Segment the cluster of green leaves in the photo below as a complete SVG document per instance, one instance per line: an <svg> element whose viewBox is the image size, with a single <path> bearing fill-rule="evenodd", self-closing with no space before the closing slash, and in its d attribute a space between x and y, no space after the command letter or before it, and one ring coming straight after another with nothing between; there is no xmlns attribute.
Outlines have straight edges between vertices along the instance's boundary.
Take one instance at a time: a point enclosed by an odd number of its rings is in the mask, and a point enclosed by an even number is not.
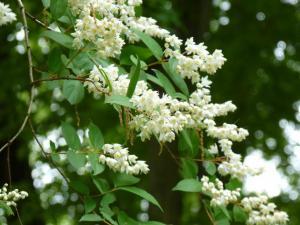
<svg viewBox="0 0 300 225"><path fill-rule="evenodd" d="M63 136L67 144L67 152L66 153L67 163L73 167L74 174L68 177L70 179L69 186L81 195L82 203L84 205L85 213L80 219L81 222L97 222L106 221L113 225L121 224L123 225L122 221L132 221L132 224L141 224L128 216L122 209L118 208L116 204L117 202L116 192L124 191L135 195L148 201L162 210L162 209L157 200L150 194L144 190L136 186L135 185L141 180L136 177L122 173L114 173L105 168L105 166L99 162L99 155L101 154L104 143L104 139L101 131L96 125L92 124L88 127L88 140L82 143L74 127L65 122L61 124ZM80 178L76 172L86 166L87 162L91 166L84 178ZM55 147L52 147L52 157L55 162L61 164L60 160L57 155L64 153L55 149ZM151 221L143 224L153 225L161 223Z"/></svg>

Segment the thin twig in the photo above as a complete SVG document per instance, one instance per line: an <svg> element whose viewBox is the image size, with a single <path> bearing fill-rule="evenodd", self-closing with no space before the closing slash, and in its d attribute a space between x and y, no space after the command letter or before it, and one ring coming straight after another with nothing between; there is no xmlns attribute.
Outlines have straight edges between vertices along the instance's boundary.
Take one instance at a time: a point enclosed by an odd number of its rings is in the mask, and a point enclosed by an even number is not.
<svg viewBox="0 0 300 225"><path fill-rule="evenodd" d="M60 174L66 182L67 183L69 184L69 180L63 173L55 163L50 156L44 149L42 145L39 140L38 141L37 135L34 128L30 118L29 119L29 123L32 133L33 136L36 142L39 146L41 150L43 155L49 162Z"/></svg>
<svg viewBox="0 0 300 225"><path fill-rule="evenodd" d="M216 225L215 221L214 221L213 217L207 208L206 204L203 200L202 203L203 201L205 211L212 224L212 225Z"/></svg>
<svg viewBox="0 0 300 225"><path fill-rule="evenodd" d="M65 67L67 68L78 55L83 51L84 51L85 47L83 47L79 49L69 60L66 64Z"/></svg>
<svg viewBox="0 0 300 225"><path fill-rule="evenodd" d="M10 190L11 188L12 180L11 176L11 172L10 157L10 148L8 145L7 156L7 166L8 172L9 186Z"/></svg>
<svg viewBox="0 0 300 225"><path fill-rule="evenodd" d="M39 25L47 29L47 30L54 31L54 30L38 19L34 16L29 13L30 12L25 12L26 16L28 17L33 21Z"/></svg>
<svg viewBox="0 0 300 225"><path fill-rule="evenodd" d="M29 35L27 22L25 9L23 4L22 1L23 0L17 0L19 7L21 11L24 29L25 37L25 45L27 50L27 54L29 70L29 77L31 82L35 81L34 80L33 75L33 67L31 50L29 40ZM0 153L6 148L13 143L18 136L22 133L27 123L32 110L32 107L34 98L34 94L35 90L34 86L32 86L30 92L30 99L26 115L19 129L15 135L5 144L0 148Z"/></svg>
<svg viewBox="0 0 300 225"><path fill-rule="evenodd" d="M102 89L101 89L98 87L97 86L93 80L82 77L55 77L57 76L43 79L36 80L31 83L31 85L36 85L42 82L48 82L60 80L74 80L82 82L88 82L92 83L97 91L104 94L109 94L106 90Z"/></svg>
<svg viewBox="0 0 300 225"><path fill-rule="evenodd" d="M15 207L16 212L18 220L20 224L21 225L23 225L21 218L18 211L17 207Z"/></svg>
<svg viewBox="0 0 300 225"><path fill-rule="evenodd" d="M180 162L176 159L179 159L173 154L171 150L167 145L163 145L167 150L168 152L174 160L177 165L180 166Z"/></svg>
<svg viewBox="0 0 300 225"><path fill-rule="evenodd" d="M169 60L163 59L162 60L151 63L146 66L151 67L156 65L159 65L165 62L169 62L167 61Z"/></svg>

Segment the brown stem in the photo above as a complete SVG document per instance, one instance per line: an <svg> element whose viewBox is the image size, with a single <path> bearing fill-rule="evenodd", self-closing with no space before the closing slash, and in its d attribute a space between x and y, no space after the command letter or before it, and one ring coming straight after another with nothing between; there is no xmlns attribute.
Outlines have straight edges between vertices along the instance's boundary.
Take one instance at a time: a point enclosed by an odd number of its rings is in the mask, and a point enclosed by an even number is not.
<svg viewBox="0 0 300 225"><path fill-rule="evenodd" d="M153 67L151 66L159 65L165 62L169 62L168 61L167 59L163 59L159 61L158 61L148 64L148 67Z"/></svg>
<svg viewBox="0 0 300 225"><path fill-rule="evenodd" d="M106 95L111 94L103 89L98 88L93 80L88 79L83 77L55 77L57 76L43 79L36 80L31 83L31 85L35 85L42 82L48 82L60 80L74 80L82 82L89 82L93 84L97 91L101 92L99 93L108 94Z"/></svg>
<svg viewBox="0 0 300 225"><path fill-rule="evenodd" d="M36 18L36 17L32 15L28 12L25 12L26 16L28 17L34 22L43 27L47 29L47 30L54 31L54 30L41 21Z"/></svg>

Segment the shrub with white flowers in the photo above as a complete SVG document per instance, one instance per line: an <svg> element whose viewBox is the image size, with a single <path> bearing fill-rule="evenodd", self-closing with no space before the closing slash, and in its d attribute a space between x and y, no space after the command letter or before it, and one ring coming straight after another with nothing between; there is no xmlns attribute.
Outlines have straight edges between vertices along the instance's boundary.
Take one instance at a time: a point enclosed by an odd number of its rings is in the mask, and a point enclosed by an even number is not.
<svg viewBox="0 0 300 225"><path fill-rule="evenodd" d="M95 96L95 101L111 105L117 110L121 125L126 127L126 145L117 144L106 144L99 128L92 123L80 138L76 130L67 121L61 125L61 130L67 146L61 152L59 144L51 142L50 156L65 155L50 163L61 172L55 162L70 165L78 177L88 173L100 195L92 195L80 186L75 186L63 175L67 184L85 196L82 203L86 206L80 221L95 222L103 221L107 224L123 224L119 221L135 221L120 209L112 210L109 203L103 203L103 199L114 196L114 192L121 190L135 194L162 208L155 198L144 190L135 186L137 177L132 176L151 173L151 169L145 161L141 160L126 147L130 143L134 145L136 139L146 142L151 139L158 141L163 152L165 147L176 161L176 151L168 150L168 143L177 142L184 155L181 162L188 158L192 163L182 163L183 169L197 168L193 174L188 177L184 175L173 190L185 192L198 192L209 204L203 204L213 223L219 224L220 220L229 224L231 211L237 221L252 225L285 225L289 220L286 213L276 210L276 205L269 202L266 196L244 196L241 190L241 184L246 176L259 174L261 170L244 164L241 155L233 151L233 142L241 142L249 135L247 130L234 124L223 123L219 124L216 119L236 110L236 106L230 101L219 103L212 103L210 75L215 74L222 67L226 60L221 50L216 50L210 53L204 43L195 43L193 38L183 40L158 25L156 20L136 15L136 8L141 6L143 0L68 0L54 1L44 7L50 12L50 27L39 20L38 24L49 29L41 34L50 40L52 45L58 45L70 54L61 54L58 60L64 68L56 73L69 75L67 77L55 76L49 72L44 72L48 77L38 80L30 80L34 83L64 79L63 85L57 84L56 88L60 88L64 97L73 105L83 100L84 87ZM7 185L0 190L0 200L8 206L16 206L16 201L27 197L27 193L16 190L7 193ZM17 19L8 6L0 2L0 25L6 24ZM211 210L219 207L226 213L216 216L216 210ZM25 33L26 46L30 49L28 32ZM32 60L29 51L29 65L32 70ZM18 0L20 7L23 11L22 1ZM119 175L123 178L122 182L116 179ZM199 167L203 167L205 171L199 172ZM109 187L109 183L114 183L114 187ZM101 208L96 209L99 201ZM23 22L26 27L26 15Z"/></svg>

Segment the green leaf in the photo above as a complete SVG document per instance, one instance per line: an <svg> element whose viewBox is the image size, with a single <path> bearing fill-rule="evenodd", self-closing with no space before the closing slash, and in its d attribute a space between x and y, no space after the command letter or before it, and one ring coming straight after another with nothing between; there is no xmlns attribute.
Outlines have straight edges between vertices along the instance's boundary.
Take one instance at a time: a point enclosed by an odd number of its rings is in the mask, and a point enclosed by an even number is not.
<svg viewBox="0 0 300 225"><path fill-rule="evenodd" d="M121 211L120 211L118 215L118 221L120 225L141 225L141 223L128 216L125 212Z"/></svg>
<svg viewBox="0 0 300 225"><path fill-rule="evenodd" d="M69 55L69 59L66 62L65 66L68 66L68 68L72 69L73 73L77 75L85 74L90 71L91 71L94 65L94 63L90 60L89 55L89 54L85 52L81 52L83 51L83 48L75 51L72 51L72 54Z"/></svg>
<svg viewBox="0 0 300 225"><path fill-rule="evenodd" d="M127 92L127 97L131 98L133 96L137 83L139 79L140 75L141 66L139 58L138 57L137 65L134 70L131 71L133 71L130 77L130 81Z"/></svg>
<svg viewBox="0 0 300 225"><path fill-rule="evenodd" d="M85 199L84 202L85 213L89 213L93 211L96 207L97 203L93 198L92 198L89 197Z"/></svg>
<svg viewBox="0 0 300 225"><path fill-rule="evenodd" d="M102 207L106 207L115 202L116 200L116 198L114 194L110 193L106 194L105 194L101 200L100 204Z"/></svg>
<svg viewBox="0 0 300 225"><path fill-rule="evenodd" d="M99 210L103 217L107 220L113 225L118 225L118 223L112 219L112 217L114 214L114 212L108 207L100 207L100 209Z"/></svg>
<svg viewBox="0 0 300 225"><path fill-rule="evenodd" d="M202 185L200 181L193 179L183 179L185 180L181 180L178 184L177 182L176 186L171 190L175 191L192 192L201 192L202 188Z"/></svg>
<svg viewBox="0 0 300 225"><path fill-rule="evenodd" d="M95 178L94 176L93 181L93 182L97 188L102 194L108 191L109 191L109 186L108 182L104 179L100 178Z"/></svg>
<svg viewBox="0 0 300 225"><path fill-rule="evenodd" d="M164 74L157 70L154 70L157 77L163 86L163 87L167 94L174 98L176 91L172 84L169 80Z"/></svg>
<svg viewBox="0 0 300 225"><path fill-rule="evenodd" d="M52 90L56 88L61 88L62 84L63 84L63 80L54 80L50 82L44 82L45 86L46 85L49 90ZM52 73L42 72L41 74L41 78L44 79L48 79L52 77L53 76Z"/></svg>
<svg viewBox="0 0 300 225"><path fill-rule="evenodd" d="M115 187L126 186L133 185L139 182L140 180L139 178L135 177L132 175L127 174L123 173L118 173L114 174L112 179L115 186Z"/></svg>
<svg viewBox="0 0 300 225"><path fill-rule="evenodd" d="M214 208L213 206L215 218L217 220L222 220L224 219L231 220L231 217L229 212L225 206L215 206Z"/></svg>
<svg viewBox="0 0 300 225"><path fill-rule="evenodd" d="M144 225L167 225L165 224L160 222L154 221L148 221L141 224Z"/></svg>
<svg viewBox="0 0 300 225"><path fill-rule="evenodd" d="M59 48L54 48L50 53L48 57L48 71L54 73L55 73L59 72L62 68L63 64L61 59L61 55L62 53Z"/></svg>
<svg viewBox="0 0 300 225"><path fill-rule="evenodd" d="M52 15L55 18L53 19L57 19L64 15L64 14L66 10L68 5L68 1L66 0L51 0L50 7L50 11Z"/></svg>
<svg viewBox="0 0 300 225"><path fill-rule="evenodd" d="M217 170L216 166L213 162L209 161L205 161L203 165L206 171L209 175L213 175L215 174Z"/></svg>
<svg viewBox="0 0 300 225"><path fill-rule="evenodd" d="M187 85L183 78L177 73L176 68L177 64L177 60L175 58L171 58L170 60L169 58L169 62L165 63L162 65L164 69L167 73L170 78L179 89L184 95L189 96L189 90Z"/></svg>
<svg viewBox="0 0 300 225"><path fill-rule="evenodd" d="M88 155L88 159L90 163L93 170L93 175L95 175L95 176L100 174L105 170L105 166L99 162L99 155L96 153L91 153Z"/></svg>
<svg viewBox="0 0 300 225"><path fill-rule="evenodd" d="M89 188L82 180L78 180L72 179L70 183L70 185L73 189L79 193L86 195L90 194L89 193Z"/></svg>
<svg viewBox="0 0 300 225"><path fill-rule="evenodd" d="M137 66L138 65L138 61L140 61L140 65L141 71L140 70L141 74L143 70L147 70L148 66L147 65L144 61L142 61L138 58L133 55L131 55L130 58L131 61L134 66ZM132 69L131 71L133 71Z"/></svg>
<svg viewBox="0 0 300 225"><path fill-rule="evenodd" d="M123 190L134 194L139 196L144 199L149 201L151 203L155 205L162 211L163 211L163 210L160 205L154 197L150 194L144 190L136 187L120 187L117 189L122 190Z"/></svg>
<svg viewBox="0 0 300 225"><path fill-rule="evenodd" d="M123 65L132 65L130 57L131 55L135 55L139 58L144 61L151 57L152 55L148 48L140 47L141 46L130 45L126 45L122 50L122 52L120 56L120 64Z"/></svg>
<svg viewBox="0 0 300 225"><path fill-rule="evenodd" d="M216 225L230 225L230 223L228 219L225 218L217 221L216 220Z"/></svg>
<svg viewBox="0 0 300 225"><path fill-rule="evenodd" d="M65 47L71 49L73 48L73 38L70 36L66 34L60 32L50 31L45 31L41 33L41 36L46 37Z"/></svg>
<svg viewBox="0 0 300 225"><path fill-rule="evenodd" d="M49 142L50 146L52 152L56 152L56 146L54 142L50 140Z"/></svg>
<svg viewBox="0 0 300 225"><path fill-rule="evenodd" d="M87 214L85 215L80 218L80 222L99 222L104 220L99 216L101 215L95 214Z"/></svg>
<svg viewBox="0 0 300 225"><path fill-rule="evenodd" d="M181 93L177 92L174 94L174 98L183 99L181 100L188 101L188 97Z"/></svg>
<svg viewBox="0 0 300 225"><path fill-rule="evenodd" d="M149 74L146 74L146 79L151 81L157 85L163 88L163 85L160 80L153 75Z"/></svg>
<svg viewBox="0 0 300 225"><path fill-rule="evenodd" d="M225 185L226 189L233 190L237 189L238 188L242 188L242 186L243 186L241 181L235 178L231 178L229 182L226 184Z"/></svg>
<svg viewBox="0 0 300 225"><path fill-rule="evenodd" d="M89 135L89 139L91 143L92 146L96 149L101 149L103 147L104 143L104 139L103 135L101 131L95 124L91 123L90 124L88 130L89 130L88 135Z"/></svg>
<svg viewBox="0 0 300 225"><path fill-rule="evenodd" d="M62 128L62 133L66 141L68 146L72 149L75 150L79 150L81 147L81 143L76 131L69 123L63 122L61 126Z"/></svg>
<svg viewBox="0 0 300 225"><path fill-rule="evenodd" d="M129 98L125 96L117 95L114 95L110 96L106 96L105 99L105 103L114 104L115 104L126 107L134 109L134 107L132 103L131 103Z"/></svg>
<svg viewBox="0 0 300 225"><path fill-rule="evenodd" d="M59 153L54 153L56 152L52 153L51 154L51 159L52 159L54 163L60 163L61 161L61 159Z"/></svg>
<svg viewBox="0 0 300 225"><path fill-rule="evenodd" d="M86 161L86 156L83 154L75 152L71 150L67 152L67 158L71 165L77 170L83 167L84 165L85 167Z"/></svg>
<svg viewBox="0 0 300 225"><path fill-rule="evenodd" d="M70 104L74 105L77 104L83 99L84 95L84 88L81 82L80 81L72 80L65 80L63 84L63 93L64 97L68 100Z"/></svg>
<svg viewBox="0 0 300 225"><path fill-rule="evenodd" d="M181 159L181 170L180 172L183 178L187 179L190 178L195 179L197 177L198 173L198 166L196 162L190 159Z"/></svg>
<svg viewBox="0 0 300 225"><path fill-rule="evenodd" d="M234 220L238 222L245 223L247 221L248 217L245 211L239 206L235 205L233 208L233 214Z"/></svg>
<svg viewBox="0 0 300 225"><path fill-rule="evenodd" d="M49 8L50 6L50 0L42 0L42 1L44 8Z"/></svg>
<svg viewBox="0 0 300 225"><path fill-rule="evenodd" d="M180 152L182 156L186 156L193 157L197 156L199 153L199 139L195 131L191 129L185 129L180 133L179 137L179 141L178 146Z"/></svg>
<svg viewBox="0 0 300 225"><path fill-rule="evenodd" d="M7 206L7 205L4 201L0 201L0 209L3 209L5 213L7 216L11 216L15 214L14 213L11 208L12 207Z"/></svg>
<svg viewBox="0 0 300 225"><path fill-rule="evenodd" d="M146 34L138 30L134 29L134 33L140 38L149 49L155 57L159 60L161 60L163 55L163 51L161 47L153 38Z"/></svg>

